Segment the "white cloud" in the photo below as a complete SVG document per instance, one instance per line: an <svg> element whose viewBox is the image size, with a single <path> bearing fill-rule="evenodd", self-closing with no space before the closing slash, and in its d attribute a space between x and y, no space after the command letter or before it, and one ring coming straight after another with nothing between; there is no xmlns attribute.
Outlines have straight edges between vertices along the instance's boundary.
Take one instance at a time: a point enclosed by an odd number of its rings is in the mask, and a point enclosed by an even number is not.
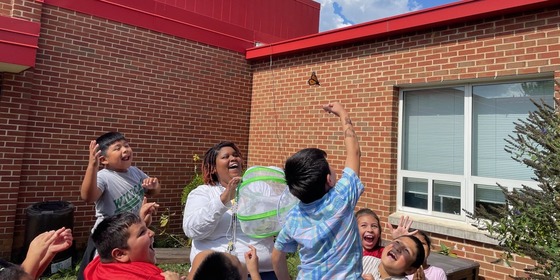
<svg viewBox="0 0 560 280"><path fill-rule="evenodd" d="M421 5L414 0L314 0L321 3L320 28L320 32L374 20L408 12L420 9Z"/></svg>

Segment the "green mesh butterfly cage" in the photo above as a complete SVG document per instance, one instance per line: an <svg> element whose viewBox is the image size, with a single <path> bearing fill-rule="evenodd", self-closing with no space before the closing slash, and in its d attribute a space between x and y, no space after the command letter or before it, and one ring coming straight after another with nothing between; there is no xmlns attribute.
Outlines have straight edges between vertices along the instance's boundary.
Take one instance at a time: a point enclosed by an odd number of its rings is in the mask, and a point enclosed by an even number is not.
<svg viewBox="0 0 560 280"><path fill-rule="evenodd" d="M238 187L237 200L238 202L237 215L242 231L249 236L255 238L264 238L276 235L280 230L283 224L283 220L289 211L298 201L289 191L284 177L284 173L281 168L275 167L254 166L246 170L243 176L241 185Z"/></svg>

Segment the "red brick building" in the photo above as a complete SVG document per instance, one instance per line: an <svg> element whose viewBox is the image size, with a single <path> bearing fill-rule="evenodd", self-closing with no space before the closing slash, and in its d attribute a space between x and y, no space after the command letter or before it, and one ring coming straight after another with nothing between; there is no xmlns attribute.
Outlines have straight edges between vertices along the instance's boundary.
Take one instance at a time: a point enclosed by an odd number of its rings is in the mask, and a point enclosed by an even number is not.
<svg viewBox="0 0 560 280"><path fill-rule="evenodd" d="M80 201L78 190L87 161L87 142L106 130L120 130L132 141L137 166L162 180L164 189L159 203L180 214L179 197L182 186L189 180L194 168L191 157L222 138L238 141L250 164L282 165L285 158L301 148L312 146L324 148L337 169L342 167L344 150L336 121L320 111L320 105L333 100L344 102L354 120L362 149L362 179L367 189L359 206L375 209L383 221L395 221L402 214L412 215L416 226L433 235L436 249L443 243L460 257L479 261L481 279L508 279L508 275L520 275L531 260L517 256L510 267L495 262L501 254L493 241L474 229L461 209L472 210L476 205L504 203L494 185L499 181L513 188L529 182L528 175L503 159L501 138L511 132L511 120L526 115L529 97L552 98L560 89L560 4L553 0L469 0L317 34L311 29L299 34L287 32L276 20L270 25L219 18L228 6L203 10L177 5L175 1L141 1L130 10L126 1L82 1L88 5L60 0L0 4L3 19L18 27L6 37L19 49L35 44L35 64L13 63L14 57L0 51L0 61L28 69L19 73L3 73L0 100L1 150L0 177L3 204L0 216L0 252L5 256L21 247L25 218L24 208L37 201L62 199L76 204L75 233L82 246L92 222L93 207ZM263 23L276 14L267 10L280 11L284 4L260 8ZM317 16L317 3L298 0L298 9L310 9ZM321 86L308 86L307 80L314 70ZM175 219L171 226L179 231L180 219ZM542 90L529 92L531 85ZM253 48L256 41L266 45ZM190 17L179 17L185 10Z"/></svg>
<svg viewBox="0 0 560 280"><path fill-rule="evenodd" d="M244 51L258 42L265 43L316 33L318 29L319 4L308 0L290 0L281 5L259 1L247 1L233 5L235 1L133 1L71 1L48 0L44 1L0 1L0 77L1 84L0 105L0 201L0 256L5 258L18 253L24 242L25 208L39 201L62 200L72 202L76 208L74 215L74 236L78 247L83 247L94 220L94 206L79 200L79 188L86 168L89 142L106 131L121 131L130 141L135 153L134 164L147 173L160 179L163 190L157 201L164 208L181 215L180 197L182 189L194 174L193 154L201 155L213 144L226 139L236 142L244 152L248 150L252 74L250 62L244 56ZM181 232L181 219L174 219L171 226L177 233Z"/></svg>

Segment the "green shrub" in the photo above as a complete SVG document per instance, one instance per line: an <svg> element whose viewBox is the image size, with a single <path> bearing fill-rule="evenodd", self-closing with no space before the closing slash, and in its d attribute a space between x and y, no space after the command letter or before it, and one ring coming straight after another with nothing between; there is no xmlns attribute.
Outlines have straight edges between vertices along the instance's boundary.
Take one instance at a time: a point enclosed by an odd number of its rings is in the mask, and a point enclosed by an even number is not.
<svg viewBox="0 0 560 280"><path fill-rule="evenodd" d="M560 244L558 240L560 233L560 116L555 108L542 102L540 104L533 102L537 106L537 110L530 113L526 120L519 120L515 127L514 136L509 136L505 150L512 155L513 159L525 165L533 170L538 187L535 189L524 185L511 192L505 187L498 184L504 194L506 202L506 207L493 207L489 209L480 208L476 209L474 214L466 213L469 217L474 219L477 223L473 225L480 229L488 232L489 236L497 240L504 251L504 259L507 264L514 254L529 257L538 264L525 270L530 279L560 279ZM560 104L556 99L556 109Z"/></svg>

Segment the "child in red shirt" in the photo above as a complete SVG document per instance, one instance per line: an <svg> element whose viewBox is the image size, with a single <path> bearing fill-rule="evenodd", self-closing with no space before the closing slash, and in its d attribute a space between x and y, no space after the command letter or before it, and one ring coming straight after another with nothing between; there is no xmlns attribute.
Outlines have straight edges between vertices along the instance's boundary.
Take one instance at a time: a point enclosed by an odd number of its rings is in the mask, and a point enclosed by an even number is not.
<svg viewBox="0 0 560 280"><path fill-rule="evenodd" d="M147 228L145 223L138 215L128 212L124 212L105 219L97 226L92 235L92 239L99 254L86 268L84 274L85 280L119 279L136 280L152 279L157 280L179 280L187 278L181 277L177 273L168 271L164 272L155 265L156 261L155 254L153 247L153 240L154 232Z"/></svg>

